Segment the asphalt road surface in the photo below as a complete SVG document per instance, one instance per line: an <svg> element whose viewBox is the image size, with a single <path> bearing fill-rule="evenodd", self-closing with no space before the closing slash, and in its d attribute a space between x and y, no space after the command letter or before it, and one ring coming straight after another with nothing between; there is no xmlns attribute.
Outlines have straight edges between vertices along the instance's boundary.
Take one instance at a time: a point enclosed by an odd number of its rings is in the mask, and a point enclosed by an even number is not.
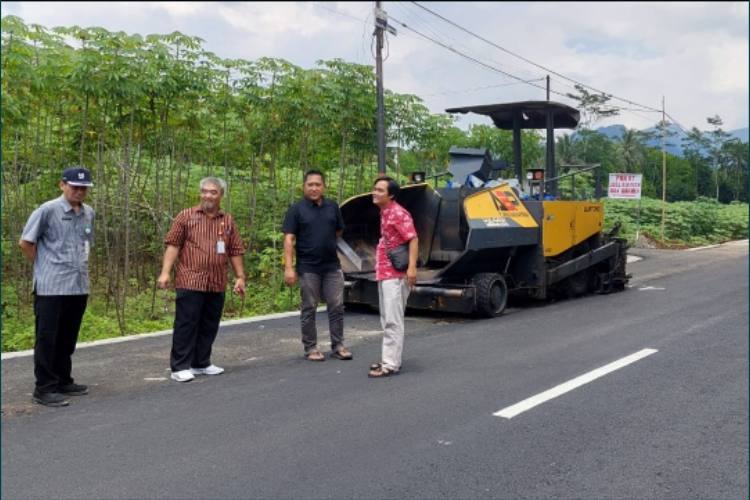
<svg viewBox="0 0 750 500"><path fill-rule="evenodd" d="M746 241L693 251L632 250L644 259L628 266L634 278L625 292L508 309L504 316L489 321L431 314L409 314L402 374L385 379L367 379L368 364L379 359L381 337L376 314L346 313L346 332L355 360L314 363L302 360L298 316L223 327L215 346L213 361L227 369L225 374L181 384L168 380L169 335L82 348L74 355L74 377L92 388L89 396L75 397L68 408L46 408L30 404L33 365L28 355L2 361L2 499L21 498L748 498L748 247ZM325 315L318 315L319 336L328 348Z"/></svg>

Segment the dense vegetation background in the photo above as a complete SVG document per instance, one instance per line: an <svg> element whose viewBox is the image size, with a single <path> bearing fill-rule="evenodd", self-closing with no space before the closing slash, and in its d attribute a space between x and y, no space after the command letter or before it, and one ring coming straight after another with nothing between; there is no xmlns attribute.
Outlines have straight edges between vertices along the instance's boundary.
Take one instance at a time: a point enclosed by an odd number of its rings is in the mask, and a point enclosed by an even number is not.
<svg viewBox="0 0 750 500"><path fill-rule="evenodd" d="M249 290L244 300L229 294L224 316L235 317L294 309L298 303L298 292L283 286L281 219L289 203L300 196L302 171L314 167L327 172L329 196L340 201L367 190L376 174L375 76L372 67L335 60L321 61L308 70L279 59L228 60L204 50L200 39L179 33L143 36L75 26L50 29L10 16L2 17L2 259L2 351L32 347L31 268L16 246L27 217L37 205L60 194L57 185L62 168L77 163L92 169L95 184L87 201L97 210L96 245L91 262L92 293L81 333L81 341L169 328L173 317L173 295L156 290L155 281L161 262L163 237L177 211L198 201L198 180L205 175L219 175L230 184L222 206L235 216L248 249L245 259ZM728 140L718 121L708 134L693 128L685 145L685 158L669 156L667 194L670 203L664 236L672 244L699 244L743 237L747 234L747 144ZM389 148L388 172L399 177L420 169L432 174L445 170L450 146L487 147L495 157L511 158L511 134L483 124L460 130L449 115L430 113L418 96L387 92L385 98ZM557 158L560 163L600 162L606 172L643 172L645 196L658 197L661 192L661 153L645 146L645 138L631 130L615 142L589 129L591 119L574 134L557 140ZM621 220L631 239L636 230L636 203L608 201L608 225ZM542 137L533 132L523 132L524 168L540 164L545 153ZM640 231L657 239L661 217L661 202L643 201ZM587 117L595 118L602 102L582 92L575 96ZM590 180L578 176L578 193L591 188Z"/></svg>

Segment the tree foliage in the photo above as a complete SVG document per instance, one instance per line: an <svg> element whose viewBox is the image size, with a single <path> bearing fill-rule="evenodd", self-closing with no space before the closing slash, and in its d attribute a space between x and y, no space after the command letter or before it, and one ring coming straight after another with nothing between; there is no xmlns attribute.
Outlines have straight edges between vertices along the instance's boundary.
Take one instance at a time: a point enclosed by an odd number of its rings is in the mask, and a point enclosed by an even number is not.
<svg viewBox="0 0 750 500"><path fill-rule="evenodd" d="M157 292L154 278L160 268L164 237L176 212L198 201L198 180L205 175L221 175L229 184L222 206L234 215L247 248L245 266L249 279L246 300L228 294L225 315L238 316L292 309L298 304L298 294L283 285L281 223L286 207L301 194L302 173L313 166L326 173L329 197L340 200L367 190L377 173L375 76L372 67L338 60L320 61L308 70L281 59L224 59L204 49L202 39L178 32L140 36L93 27L68 26L53 29L25 24L21 18L9 16L2 17L2 106L1 111L3 183L3 350L26 348L33 343L30 267L16 247L25 220L37 205L60 194L56 186L62 169L78 163L92 169L95 185L88 200L97 211L97 240L91 258L92 295L81 335L82 340L170 327L173 316L172 295ZM465 132L455 126L453 116L430 113L419 97L386 92L386 114L389 172L402 177L418 169L435 175L447 169L450 146L487 147L495 157L512 159L511 133L480 124ZM584 161L600 161L609 172L621 168L645 172L651 167L636 145L616 144L588 130L583 149L579 140L565 139L566 156ZM721 148L722 196L746 201L747 168L747 149L727 142ZM524 168L544 161L541 135L523 132ZM602 116L608 109L598 96L587 97L591 116ZM706 161L704 150L697 147L689 164ZM703 194L703 178L690 178L695 194Z"/></svg>
<svg viewBox="0 0 750 500"><path fill-rule="evenodd" d="M316 67L307 70L282 59L262 58L255 61L223 59L203 48L203 40L178 32L143 36L77 26L48 29L9 15L2 19L2 139L3 185L4 329L30 332L30 267L15 248L25 220L38 204L59 195L56 185L63 167L79 163L93 170L95 185L88 200L97 211L97 244L91 259L92 294L90 312L115 322L120 335L139 331L146 325L168 327L172 315L170 297L157 293L154 277L160 265L164 236L178 210L198 202L198 179L209 174L225 177L229 187L222 205L238 219L247 251L245 259L250 290L245 301L229 296L225 314L232 316L292 309L298 302L297 294L283 286L280 224L287 206L301 194L302 172L313 167L325 171L329 196L340 200L368 189L377 172L375 75L371 67L338 60L318 61ZM433 173L446 170L450 145L480 140L454 126L452 116L431 114L417 96L386 93L387 141L403 149L401 166L392 150L387 163L396 177L427 166ZM85 321L82 340L98 336L98 321ZM4 348L20 347L6 335Z"/></svg>

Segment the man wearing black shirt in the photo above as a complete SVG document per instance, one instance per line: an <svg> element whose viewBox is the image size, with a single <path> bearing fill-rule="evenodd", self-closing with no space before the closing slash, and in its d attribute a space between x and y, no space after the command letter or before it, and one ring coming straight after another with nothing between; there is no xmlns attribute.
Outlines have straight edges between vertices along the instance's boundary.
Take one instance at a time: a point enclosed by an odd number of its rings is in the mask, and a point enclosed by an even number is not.
<svg viewBox="0 0 750 500"><path fill-rule="evenodd" d="M325 186L324 174L316 169L305 173L303 183L303 199L291 206L286 213L282 229L284 233L285 283L291 287L299 280L301 295L301 327L305 358L311 361L324 361L325 357L317 347L317 333L315 321L316 310L321 297L326 301L331 341L332 357L344 360L352 359L352 353L343 345L343 317L344 313L343 298L344 279L337 256L336 239L341 236L344 227L343 218L337 204L324 198ZM296 270L293 264L293 252L296 248Z"/></svg>

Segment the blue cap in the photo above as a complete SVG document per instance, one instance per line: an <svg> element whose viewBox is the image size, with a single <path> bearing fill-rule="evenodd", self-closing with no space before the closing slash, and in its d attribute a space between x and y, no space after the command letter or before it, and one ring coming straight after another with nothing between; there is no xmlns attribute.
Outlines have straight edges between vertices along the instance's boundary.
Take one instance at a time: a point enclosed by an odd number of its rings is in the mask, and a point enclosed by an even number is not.
<svg viewBox="0 0 750 500"><path fill-rule="evenodd" d="M73 166L63 171L62 180L68 184L74 186L93 186L91 178L91 174L88 169L78 166Z"/></svg>

